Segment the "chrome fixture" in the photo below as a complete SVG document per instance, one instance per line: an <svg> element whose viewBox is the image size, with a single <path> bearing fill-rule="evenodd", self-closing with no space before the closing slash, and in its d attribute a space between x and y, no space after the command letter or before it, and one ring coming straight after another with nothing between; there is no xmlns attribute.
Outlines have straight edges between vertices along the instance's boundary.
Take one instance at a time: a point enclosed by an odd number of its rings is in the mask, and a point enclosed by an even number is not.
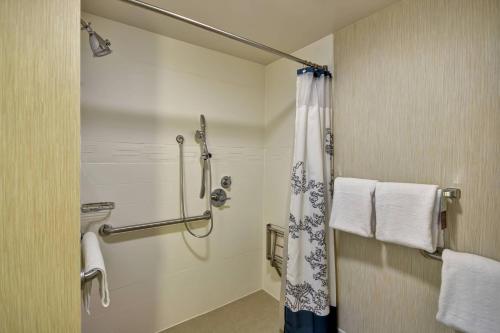
<svg viewBox="0 0 500 333"><path fill-rule="evenodd" d="M82 285L88 281L89 281L95 278L101 274L100 270L97 269L97 267L86 272L85 271L81 271L80 274L81 283Z"/></svg>
<svg viewBox="0 0 500 333"><path fill-rule="evenodd" d="M195 131L195 140L200 144L201 152L201 157L200 157L202 165L201 181L200 198L204 198L206 191L206 186L205 188L206 180L206 174L210 166L210 161L209 161L212 156L212 154L208 152L207 144L206 139L206 123L205 118L202 113L200 116L200 130Z"/></svg>
<svg viewBox="0 0 500 333"><path fill-rule="evenodd" d="M306 66L311 66L317 68L326 70L327 66L319 65L284 52L271 47L249 39L211 26L189 18L175 13L154 5L138 0L121 0L141 8L142 8L161 14L192 25L200 28L223 36L259 49L266 51L302 64Z"/></svg>
<svg viewBox="0 0 500 333"><path fill-rule="evenodd" d="M103 211L109 211L114 209L115 207L115 203L113 202L98 202L94 203L90 203L82 204L81 207L81 213L89 213Z"/></svg>
<svg viewBox="0 0 500 333"><path fill-rule="evenodd" d="M201 114L200 117L200 130L197 130L195 133L195 139L198 141L204 140L205 138L206 123L205 118L203 114Z"/></svg>
<svg viewBox="0 0 500 333"><path fill-rule="evenodd" d="M181 215L183 219L186 219L184 196L184 166L183 149L184 137L181 135L179 135L175 138L179 145L179 175L180 197L180 205ZM208 231L204 235L199 235L193 232L190 228L186 222L191 222L189 221L184 221L184 225L187 231L193 236L197 238L204 238L211 234L213 227L213 219L212 208L211 203L209 198L207 201L209 208L209 210L203 215L207 214L210 221L210 226ZM206 126L204 118L202 114L200 117L201 127L202 132L196 134L197 137L199 135L203 143L202 148L208 153L205 137L205 130ZM212 186L211 175L211 167L209 161L204 160L203 168L202 173L202 189L204 192L205 176L205 167L208 166L209 178L209 183L210 191Z"/></svg>
<svg viewBox="0 0 500 333"><path fill-rule="evenodd" d="M270 261L271 267L274 267L277 272L280 277L282 273L283 256L284 246L284 229L279 226L271 224L266 224L266 259ZM276 249L281 249L281 255L277 253ZM281 244L279 241L281 238Z"/></svg>
<svg viewBox="0 0 500 333"><path fill-rule="evenodd" d="M221 184L222 188L227 189L229 189L230 188L232 184L232 180L231 176L223 176L221 180Z"/></svg>
<svg viewBox="0 0 500 333"><path fill-rule="evenodd" d="M442 253L444 249L442 248L437 248L435 252L431 253L424 250L420 250L420 253L425 257L429 259L437 260L438 261L442 261Z"/></svg>
<svg viewBox="0 0 500 333"><path fill-rule="evenodd" d="M226 201L232 199L228 197L224 189L216 189L211 192L210 200L211 198L211 204L216 207L220 207L224 205L226 202Z"/></svg>
<svg viewBox="0 0 500 333"><path fill-rule="evenodd" d="M444 231L446 229L447 217L447 206L448 200L446 199L456 200L460 199L461 195L461 190L457 188L445 188L441 190L440 211L440 216L441 226ZM443 248L438 247L435 252L431 253L424 250L420 250L420 253L426 258L435 260L442 261L442 252L446 247L445 243Z"/></svg>
<svg viewBox="0 0 500 333"><path fill-rule="evenodd" d="M461 197L461 190L457 188L444 188L446 189L442 189L442 197L445 198L456 199L460 199Z"/></svg>
<svg viewBox="0 0 500 333"><path fill-rule="evenodd" d="M81 18L81 30L86 30L89 35L89 39L90 47L95 57L101 57L112 53L112 50L110 48L111 43L108 39L104 39L94 31L91 27L91 23L89 21L88 23Z"/></svg>
<svg viewBox="0 0 500 333"><path fill-rule="evenodd" d="M180 198L181 218L172 219L126 226L120 227L114 227L108 224L102 225L99 230L100 235L104 236L127 232L147 229L183 223L187 231L193 236L199 238L204 238L211 234L213 227L213 215L211 201L210 197L207 198L209 209L199 216L186 217L184 199L184 173L183 150L184 137L181 135L177 135L176 140L179 145L179 162L180 184ZM210 159L211 155L208 151L206 140L206 135L205 131L206 127L205 119L202 114L200 117L201 126L201 130L197 132L196 137L201 139L200 143L202 148L203 175L208 172L208 179L209 191L212 191L212 180ZM209 220L210 226L208 231L202 235L195 234L189 227L187 223L198 221L202 221L203 220ZM205 184L205 177L203 176L203 185Z"/></svg>
<svg viewBox="0 0 500 333"><path fill-rule="evenodd" d="M210 211L206 210L202 215L197 216L180 218L160 221L140 224L126 226L120 227L112 227L111 225L105 224L100 227L99 233L103 236L127 232L147 229L176 224L183 223L192 222L211 219L212 215Z"/></svg>

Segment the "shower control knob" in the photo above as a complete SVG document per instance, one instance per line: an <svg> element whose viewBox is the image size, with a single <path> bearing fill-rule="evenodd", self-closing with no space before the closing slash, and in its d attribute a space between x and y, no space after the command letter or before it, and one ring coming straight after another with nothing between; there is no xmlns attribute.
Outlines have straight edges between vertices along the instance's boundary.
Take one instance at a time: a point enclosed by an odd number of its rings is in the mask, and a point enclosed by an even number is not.
<svg viewBox="0 0 500 333"><path fill-rule="evenodd" d="M221 180L221 184L222 188L227 189L231 188L232 180L231 176L223 176Z"/></svg>
<svg viewBox="0 0 500 333"><path fill-rule="evenodd" d="M225 191L225 190L219 188L212 191L211 196L211 204L216 207L220 207L224 205L226 202L226 201L232 199L228 197Z"/></svg>

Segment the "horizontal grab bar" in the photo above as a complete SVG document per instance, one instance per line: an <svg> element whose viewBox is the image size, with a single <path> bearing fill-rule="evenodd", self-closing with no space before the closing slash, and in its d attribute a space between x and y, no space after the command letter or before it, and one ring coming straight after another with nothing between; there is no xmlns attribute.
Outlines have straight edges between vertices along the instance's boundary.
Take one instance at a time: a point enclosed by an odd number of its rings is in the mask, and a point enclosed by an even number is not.
<svg viewBox="0 0 500 333"><path fill-rule="evenodd" d="M106 236L114 234L122 233L127 232L147 229L176 224L188 222L192 222L204 220L207 220L211 218L211 212L208 210L201 215L197 216L174 219L146 223L142 224L138 224L120 227L114 227L108 224L105 224L100 227L99 232L102 236Z"/></svg>

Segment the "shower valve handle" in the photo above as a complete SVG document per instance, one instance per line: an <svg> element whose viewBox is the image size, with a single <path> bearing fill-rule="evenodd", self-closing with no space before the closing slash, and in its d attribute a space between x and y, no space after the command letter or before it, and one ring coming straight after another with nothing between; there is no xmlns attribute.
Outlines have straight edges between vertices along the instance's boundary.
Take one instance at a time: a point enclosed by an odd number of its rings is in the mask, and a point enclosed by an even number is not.
<svg viewBox="0 0 500 333"><path fill-rule="evenodd" d="M232 199L230 198L229 198L224 190L220 188L216 189L212 192L210 197L211 201L211 204L216 207L220 207L224 205L226 202L226 201Z"/></svg>

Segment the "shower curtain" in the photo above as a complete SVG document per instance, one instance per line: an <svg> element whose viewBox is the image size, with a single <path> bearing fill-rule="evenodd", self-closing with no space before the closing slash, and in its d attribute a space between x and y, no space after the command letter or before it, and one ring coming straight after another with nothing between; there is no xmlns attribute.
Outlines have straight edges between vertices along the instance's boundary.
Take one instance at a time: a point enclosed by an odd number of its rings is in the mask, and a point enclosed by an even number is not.
<svg viewBox="0 0 500 333"><path fill-rule="evenodd" d="M297 70L296 115L294 151L291 180L291 194L288 227L287 261L285 285L285 333L304 333L337 332L334 245L333 231L328 226L332 192L333 135L331 129L331 75L328 71L312 68Z"/></svg>

